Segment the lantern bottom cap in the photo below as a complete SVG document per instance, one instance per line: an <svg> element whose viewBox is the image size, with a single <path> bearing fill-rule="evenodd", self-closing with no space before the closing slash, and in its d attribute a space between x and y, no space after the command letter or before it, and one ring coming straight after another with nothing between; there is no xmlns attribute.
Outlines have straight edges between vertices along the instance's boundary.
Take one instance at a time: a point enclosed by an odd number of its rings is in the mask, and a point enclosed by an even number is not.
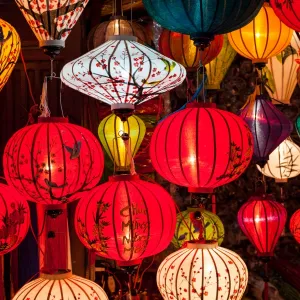
<svg viewBox="0 0 300 300"><path fill-rule="evenodd" d="M110 176L109 179L110 182L123 181L128 181L139 180L139 175L133 175L125 174L121 174L123 175L118 175Z"/></svg>
<svg viewBox="0 0 300 300"><path fill-rule="evenodd" d="M212 193L214 192L214 188L197 187L189 187L188 190L188 192L193 193Z"/></svg>
<svg viewBox="0 0 300 300"><path fill-rule="evenodd" d="M210 90L220 90L221 89L220 84L208 84L204 86L207 88L205 89Z"/></svg>
<svg viewBox="0 0 300 300"><path fill-rule="evenodd" d="M288 179L286 178L278 179L280 178L275 178L275 182L278 183L287 183L288 181Z"/></svg>
<svg viewBox="0 0 300 300"><path fill-rule="evenodd" d="M128 267L135 266L141 264L142 260L140 259L135 259L137 260L123 261L117 261L117 265L120 267Z"/></svg>
<svg viewBox="0 0 300 300"><path fill-rule="evenodd" d="M125 109L133 110L135 109L135 105L130 103L118 103L114 104L111 104L111 109L112 111L116 110Z"/></svg>

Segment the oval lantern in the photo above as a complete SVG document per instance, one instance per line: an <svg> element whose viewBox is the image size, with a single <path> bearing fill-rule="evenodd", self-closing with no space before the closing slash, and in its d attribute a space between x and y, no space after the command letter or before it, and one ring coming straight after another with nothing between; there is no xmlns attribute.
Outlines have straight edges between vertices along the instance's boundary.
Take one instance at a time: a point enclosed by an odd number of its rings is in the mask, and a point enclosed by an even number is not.
<svg viewBox="0 0 300 300"><path fill-rule="evenodd" d="M29 228L30 222L30 210L27 201L20 195L11 187L0 183L0 256L8 253L15 249L25 238L27 234Z"/></svg>
<svg viewBox="0 0 300 300"><path fill-rule="evenodd" d="M39 117L38 124L25 127L16 132L10 139L5 148L3 158L4 172L7 182L21 194L28 199L35 202L45 204L57 204L71 201L74 194L88 190L92 188L98 184L101 178L104 166L104 159L102 150L100 144L92 133L86 129L82 127L68 123L68 118L55 118L51 117L47 118Z"/></svg>
<svg viewBox="0 0 300 300"><path fill-rule="evenodd" d="M21 48L20 38L17 32L14 27L7 22L0 18L0 76L0 92L8 80L11 74L18 59Z"/></svg>
<svg viewBox="0 0 300 300"><path fill-rule="evenodd" d="M160 265L157 272L157 285L163 299L184 299L188 300L195 299L211 299L220 300L241 299L246 289L248 281L248 273L247 266L239 255L232 251L218 246L217 242L209 242L203 243L195 241L187 243L187 247L179 250L169 255Z"/></svg>
<svg viewBox="0 0 300 300"><path fill-rule="evenodd" d="M206 240L215 240L218 242L218 246L222 244L224 238L225 232L223 224L219 217L215 214L209 211L202 208L189 207L188 209L182 212L177 214L177 221L176 228L174 236L172 240L172 244L177 248L181 248L184 244L184 243L193 239L197 239L199 235L200 229L196 225L195 227L196 223L191 220L190 213L199 211L201 214L201 220L203 228L203 238Z"/></svg>
<svg viewBox="0 0 300 300"><path fill-rule="evenodd" d="M73 275L72 272L61 272L57 274L49 274L41 273L38 279L31 281L23 286L15 295L12 300L29 300L33 299L37 300L54 299L63 299L74 300L78 299L83 300L109 300L106 294L102 288L94 282L85 278Z"/></svg>
<svg viewBox="0 0 300 300"><path fill-rule="evenodd" d="M287 217L286 209L279 203L275 201L271 195L264 195L252 196L240 209L238 213L238 222L243 232L255 247L259 256L273 256L275 247L284 229Z"/></svg>
<svg viewBox="0 0 300 300"><path fill-rule="evenodd" d="M290 220L290 231L294 237L297 242L300 243L300 209L293 214Z"/></svg>
<svg viewBox="0 0 300 300"><path fill-rule="evenodd" d="M159 185L140 180L137 175L121 175L110 177L108 182L97 187L78 203L75 215L75 230L80 240L88 249L96 251L99 256L115 260L121 265L132 265L139 264L141 259L158 253L165 249L171 241L174 234L176 222L176 214L174 202L170 195Z"/></svg>
<svg viewBox="0 0 300 300"><path fill-rule="evenodd" d="M253 140L252 135L244 121L237 116L231 113L217 109L214 104L197 103L193 103L187 104L187 108L176 112L161 121L156 128L153 134L150 145L150 155L152 163L155 169L162 177L171 182L178 185L188 187L190 192L201 193L212 193L214 188L228 183L238 178L245 170L248 166L251 160L253 151Z"/></svg>
<svg viewBox="0 0 300 300"><path fill-rule="evenodd" d="M288 46L291 41L293 30L288 27L283 23L280 20L275 14L273 10L268 3L265 3L256 17L248 24L240 29L239 29L228 34L229 40L233 48L241 55L249 59L259 67L264 66L272 56L275 56L284 50Z"/></svg>

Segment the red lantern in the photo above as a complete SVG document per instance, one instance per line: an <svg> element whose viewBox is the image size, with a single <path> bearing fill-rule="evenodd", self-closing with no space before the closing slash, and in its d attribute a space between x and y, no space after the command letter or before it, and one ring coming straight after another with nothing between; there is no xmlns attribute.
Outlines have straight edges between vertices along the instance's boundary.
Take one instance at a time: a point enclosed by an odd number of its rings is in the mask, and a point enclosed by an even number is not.
<svg viewBox="0 0 300 300"><path fill-rule="evenodd" d="M68 202L75 193L88 190L92 188L99 183L102 175L104 164L103 152L99 143L94 135L86 129L77 125L69 124L67 118L44 118L40 117L38 124L25 127L15 133L8 142L5 148L3 159L5 177L8 183L16 189L29 200L45 204L55 204Z"/></svg>
<svg viewBox="0 0 300 300"><path fill-rule="evenodd" d="M170 195L160 186L155 184L140 180L137 175L121 175L110 177L108 182L97 187L78 203L77 209L75 215L75 228L78 236L82 243L89 249L95 250L98 255L107 258L113 259L122 264L126 264L133 265L139 263L140 259L159 253L167 247L173 238L176 222L176 213L174 203Z"/></svg>
<svg viewBox="0 0 300 300"><path fill-rule="evenodd" d="M259 256L273 256L273 251L284 228L287 217L286 209L279 203L275 201L271 195L252 196L240 209L238 213L238 222L242 230L251 242L256 247Z"/></svg>
<svg viewBox="0 0 300 300"><path fill-rule="evenodd" d="M243 173L250 163L253 151L253 138L245 122L240 118L232 113L216 109L214 104L196 103L189 103L186 108L172 114L158 124L151 139L150 150L150 156L154 167L159 174L167 180L175 184L188 187L190 192L209 193L213 192L214 188L228 183L236 179Z"/></svg>
<svg viewBox="0 0 300 300"><path fill-rule="evenodd" d="M290 230L295 239L299 244L300 242L300 210L299 208L292 216L290 222Z"/></svg>
<svg viewBox="0 0 300 300"><path fill-rule="evenodd" d="M3 184L0 184L0 256L5 254L15 249L23 240L27 234L30 222L30 212L28 204L26 200L16 192L13 188Z"/></svg>

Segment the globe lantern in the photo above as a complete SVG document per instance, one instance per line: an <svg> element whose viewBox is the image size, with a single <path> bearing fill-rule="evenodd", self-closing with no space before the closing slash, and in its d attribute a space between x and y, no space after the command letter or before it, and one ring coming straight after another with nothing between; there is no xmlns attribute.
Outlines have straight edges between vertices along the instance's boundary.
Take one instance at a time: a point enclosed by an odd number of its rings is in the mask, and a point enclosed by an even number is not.
<svg viewBox="0 0 300 300"><path fill-rule="evenodd" d="M268 3L265 2L258 14L250 23L239 29L228 34L229 40L233 48L241 55L249 59L260 68L265 65L272 56L275 56L284 50L289 44L292 37L293 31L283 23L280 20L275 14L273 10Z"/></svg>
<svg viewBox="0 0 300 300"><path fill-rule="evenodd" d="M0 92L8 80L16 63L18 59L21 48L20 38L14 27L13 27L7 22L0 18L0 40L1 44L0 53Z"/></svg>
<svg viewBox="0 0 300 300"><path fill-rule="evenodd" d="M162 177L171 182L178 185L188 187L190 192L199 193L212 193L214 188L228 183L238 178L245 170L251 161L253 149L253 142L252 135L244 121L234 114L224 111L215 108L215 105L202 103L189 103L185 109L176 112L172 114L159 123L153 134L150 145L150 155L152 163L155 169Z"/></svg>
<svg viewBox="0 0 300 300"><path fill-rule="evenodd" d="M215 35L227 33L242 27L250 22L258 13L264 1L260 0L231 0L227 1L209 0L192 1L188 0L143 0L144 6L152 18L158 23L165 28L172 31L190 35L195 44L200 47L208 45Z"/></svg>
<svg viewBox="0 0 300 300"><path fill-rule="evenodd" d="M248 281L248 273L247 266L239 255L232 251L218 246L217 242L208 242L204 243L195 241L187 243L187 247L179 250L169 255L159 266L156 279L158 288L161 294L164 299L184 299L188 300L197 299L214 299L218 300L241 299L246 289Z"/></svg>
<svg viewBox="0 0 300 300"><path fill-rule="evenodd" d="M247 123L254 137L254 151L253 158L255 162L262 166L264 165L269 158L269 155L288 137L289 137L293 129L293 125L282 112L275 107L268 98L263 95L259 95L254 98L249 98L250 101L244 106L240 113L240 117Z"/></svg>
<svg viewBox="0 0 300 300"><path fill-rule="evenodd" d="M96 254L102 257L115 260L121 265L132 265L139 264L141 259L150 256L154 255L164 250L170 243L174 234L176 222L176 214L174 202L171 197L161 186L141 180L137 175L120 175L111 177L108 182L97 187L79 202L75 214L75 230L80 240L88 249L96 251Z"/></svg>
<svg viewBox="0 0 300 300"><path fill-rule="evenodd" d="M44 52L52 58L59 54L60 50L65 47L65 41L82 13L89 0L69 0L63 1L41 0L32 1L30 0L15 0L15 1L39 42L39 46L44 49Z"/></svg>
<svg viewBox="0 0 300 300"><path fill-rule="evenodd" d="M238 213L238 222L243 232L255 247L259 256L273 256L274 249L284 229L287 217L286 209L279 203L275 201L271 195L265 195L252 196L240 209Z"/></svg>
<svg viewBox="0 0 300 300"><path fill-rule="evenodd" d="M3 158L4 172L7 182L26 198L32 201L43 204L59 204L68 202L74 194L88 190L92 188L99 183L102 175L104 164L103 153L100 144L92 133L86 129L82 127L68 123L68 118L43 117L39 117L38 124L27 126L16 132L10 139L5 148Z"/></svg>
<svg viewBox="0 0 300 300"><path fill-rule="evenodd" d="M27 234L30 222L30 210L27 201L15 191L16 190L11 187L0 183L0 256L8 253L15 249L23 241Z"/></svg>
<svg viewBox="0 0 300 300"><path fill-rule="evenodd" d="M49 274L41 273L38 279L32 281L24 285L15 295L12 300L24 300L33 299L37 300L54 299L66 299L71 300L75 299L86 300L109 300L106 294L102 288L94 282L85 278L73 275L72 272L62 272L62 271L56 274Z"/></svg>
<svg viewBox="0 0 300 300"><path fill-rule="evenodd" d="M297 210L292 216L290 220L290 230L295 239L299 244L300 242L300 210Z"/></svg>

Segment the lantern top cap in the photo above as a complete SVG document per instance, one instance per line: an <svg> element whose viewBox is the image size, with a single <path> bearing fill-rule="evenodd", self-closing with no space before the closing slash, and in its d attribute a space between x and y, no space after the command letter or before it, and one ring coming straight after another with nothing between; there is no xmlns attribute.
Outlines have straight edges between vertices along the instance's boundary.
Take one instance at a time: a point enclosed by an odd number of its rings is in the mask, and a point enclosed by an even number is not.
<svg viewBox="0 0 300 300"><path fill-rule="evenodd" d="M199 240L195 240L193 241L189 241L186 248L189 249L210 249L217 248L218 246L218 242L216 241L211 241Z"/></svg>
<svg viewBox="0 0 300 300"><path fill-rule="evenodd" d="M109 35L108 40L121 40L132 41L137 42L138 38L137 40L137 37L128 35L112 35L114 36L110 36Z"/></svg>
<svg viewBox="0 0 300 300"><path fill-rule="evenodd" d="M138 180L140 179L139 175L135 175L121 174L123 175L118 175L110 176L109 179L110 182L127 181L133 181Z"/></svg>
<svg viewBox="0 0 300 300"><path fill-rule="evenodd" d="M64 117L38 117L38 123L67 123L69 122L68 118Z"/></svg>
<svg viewBox="0 0 300 300"><path fill-rule="evenodd" d="M59 270L55 273L46 273L46 271L43 272L45 273L40 273L40 278L48 280L62 280L67 279L73 276L72 271L70 270Z"/></svg>

